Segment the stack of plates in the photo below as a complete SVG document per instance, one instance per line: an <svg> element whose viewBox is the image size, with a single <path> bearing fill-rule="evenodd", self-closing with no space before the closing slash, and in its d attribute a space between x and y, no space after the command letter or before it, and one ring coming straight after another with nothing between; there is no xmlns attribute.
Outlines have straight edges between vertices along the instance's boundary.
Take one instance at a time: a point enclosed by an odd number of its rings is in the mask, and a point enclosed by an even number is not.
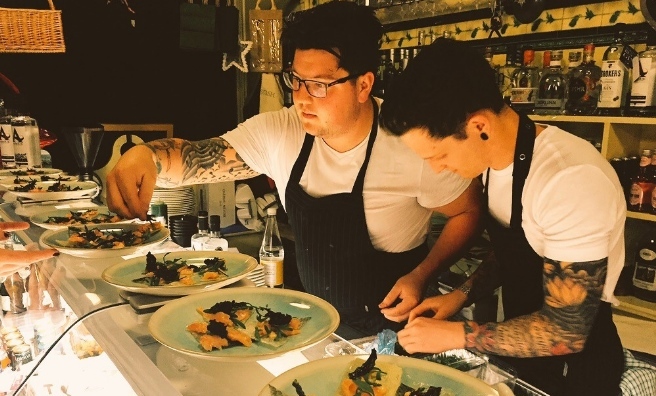
<svg viewBox="0 0 656 396"><path fill-rule="evenodd" d="M184 187L179 187L167 189L159 188L155 188L151 201L151 205L158 201L164 201L167 205L168 216L187 214L196 214L196 199L193 187L191 186L186 186Z"/></svg>
<svg viewBox="0 0 656 396"><path fill-rule="evenodd" d="M253 271L249 273L246 277L253 282L254 282L257 287L262 287L265 285L264 278L264 273L262 265L258 265Z"/></svg>

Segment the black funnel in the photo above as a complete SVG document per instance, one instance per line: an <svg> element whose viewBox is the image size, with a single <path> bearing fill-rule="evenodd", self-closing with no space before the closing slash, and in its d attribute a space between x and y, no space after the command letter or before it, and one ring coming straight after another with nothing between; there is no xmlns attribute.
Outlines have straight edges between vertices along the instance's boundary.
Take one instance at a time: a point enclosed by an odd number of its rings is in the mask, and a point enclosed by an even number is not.
<svg viewBox="0 0 656 396"><path fill-rule="evenodd" d="M94 165L104 133L104 127L98 123L92 125L77 127L64 127L62 130L69 147L73 154L79 169L79 177L80 181L93 180L93 175Z"/></svg>

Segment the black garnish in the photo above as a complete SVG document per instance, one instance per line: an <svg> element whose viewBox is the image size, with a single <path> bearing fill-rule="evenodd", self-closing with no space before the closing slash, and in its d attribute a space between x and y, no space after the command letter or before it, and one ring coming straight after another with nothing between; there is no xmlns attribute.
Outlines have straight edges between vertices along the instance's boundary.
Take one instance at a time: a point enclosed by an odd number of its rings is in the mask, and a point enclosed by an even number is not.
<svg viewBox="0 0 656 396"><path fill-rule="evenodd" d="M376 349L372 349L371 353L367 360L360 366L358 367L352 372L348 374L349 378L353 380L359 377L362 377L373 370L375 366L375 364L377 357Z"/></svg>

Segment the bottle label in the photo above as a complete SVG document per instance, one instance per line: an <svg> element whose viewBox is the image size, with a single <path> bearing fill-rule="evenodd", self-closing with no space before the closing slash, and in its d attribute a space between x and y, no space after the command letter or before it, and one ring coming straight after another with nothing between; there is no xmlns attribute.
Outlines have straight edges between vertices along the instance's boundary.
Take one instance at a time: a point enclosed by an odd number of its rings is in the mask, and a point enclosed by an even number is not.
<svg viewBox="0 0 656 396"><path fill-rule="evenodd" d="M510 97L511 103L516 104L535 104L536 99L537 95L537 87L532 88L512 88L510 93Z"/></svg>
<svg viewBox="0 0 656 396"><path fill-rule="evenodd" d="M8 168L12 168L16 166L15 161L13 139L12 140L11 124L0 124L0 149L2 161L2 165Z"/></svg>
<svg viewBox="0 0 656 396"><path fill-rule="evenodd" d="M623 85L626 71L622 63L617 60L607 60L602 62L602 72L600 80L601 90L599 98L598 107L603 108L621 108Z"/></svg>
<svg viewBox="0 0 656 396"><path fill-rule="evenodd" d="M38 133L36 127L29 125L23 126L15 126L13 129L13 141L16 166L34 168L42 165Z"/></svg>
<svg viewBox="0 0 656 396"><path fill-rule="evenodd" d="M537 99L535 103L536 107L536 108L555 109L560 109L563 105L563 99L555 98L550 98L546 99Z"/></svg>
<svg viewBox="0 0 656 396"><path fill-rule="evenodd" d="M265 258L261 257L260 262L263 267L264 273L264 281L266 286L271 287L281 287L283 284L283 268L284 260L283 258L269 257Z"/></svg>
<svg viewBox="0 0 656 396"><path fill-rule="evenodd" d="M639 259L636 263L633 279L633 285L643 290L656 291L656 262L653 261L656 259L656 252L649 249L641 249L639 252Z"/></svg>
<svg viewBox="0 0 656 396"><path fill-rule="evenodd" d="M637 183L633 183L630 188L629 203L632 206L640 206L643 200L643 191L639 184Z"/></svg>
<svg viewBox="0 0 656 396"><path fill-rule="evenodd" d="M631 107L643 107L654 106L654 92L656 80L656 62L652 62L652 58L642 58L636 57L633 64L634 78L631 91L630 104Z"/></svg>

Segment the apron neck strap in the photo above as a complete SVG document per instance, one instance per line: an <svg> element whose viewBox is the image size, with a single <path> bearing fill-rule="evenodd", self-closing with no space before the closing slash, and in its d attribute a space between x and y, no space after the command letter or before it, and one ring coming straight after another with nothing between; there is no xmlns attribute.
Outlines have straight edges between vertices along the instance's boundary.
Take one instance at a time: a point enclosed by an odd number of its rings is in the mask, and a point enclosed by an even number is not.
<svg viewBox="0 0 656 396"><path fill-rule="evenodd" d="M524 184L529 171L533 155L534 144L536 136L536 124L523 113L519 113L519 124L517 134L514 158L512 192L512 207L510 224L511 228L521 228L522 212L523 209L521 200Z"/></svg>

